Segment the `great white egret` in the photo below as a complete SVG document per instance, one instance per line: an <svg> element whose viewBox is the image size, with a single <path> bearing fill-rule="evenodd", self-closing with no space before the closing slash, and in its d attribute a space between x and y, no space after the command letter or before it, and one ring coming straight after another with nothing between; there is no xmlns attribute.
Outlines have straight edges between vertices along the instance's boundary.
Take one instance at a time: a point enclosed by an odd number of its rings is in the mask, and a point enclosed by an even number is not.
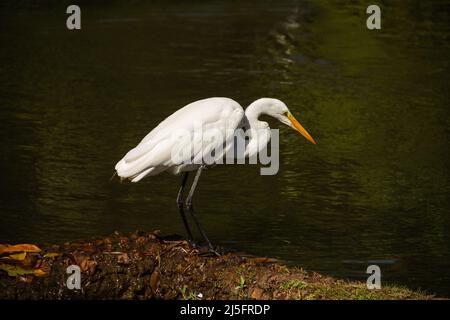
<svg viewBox="0 0 450 320"><path fill-rule="evenodd" d="M258 120L260 115L268 115L293 128L314 144L317 144L312 137L292 115L285 103L277 99L267 98L258 99L249 105L244 112L240 104L229 98L214 97L196 101L185 106L168 117L143 138L141 142L127 153L115 166L116 172L120 178L136 182L148 176L153 176L165 171L175 174L184 173L176 201L184 225L190 240L194 240L184 212L183 197L183 191L190 171L197 171L185 202L190 214L211 252L215 252L213 247L196 217L193 207L193 195L203 169L207 166L217 163L226 151L233 148L234 132L241 128L249 135L245 145L245 157L250 157L256 154L266 147L270 139L270 129L268 123ZM202 130L207 131L213 129L220 133L219 139L209 139L195 138L197 131ZM218 147L222 148L223 154L216 154L213 163L205 163L201 157ZM193 152L180 161L174 161L174 150L182 150L187 146ZM195 137L189 140L182 138L191 134ZM176 132L182 132L182 134L173 134Z"/></svg>

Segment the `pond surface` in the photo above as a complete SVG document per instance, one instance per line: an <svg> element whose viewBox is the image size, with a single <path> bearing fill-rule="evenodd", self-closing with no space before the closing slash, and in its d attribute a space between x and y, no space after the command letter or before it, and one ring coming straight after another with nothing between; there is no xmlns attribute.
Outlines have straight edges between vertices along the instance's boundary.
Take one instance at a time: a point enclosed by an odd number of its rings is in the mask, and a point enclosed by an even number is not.
<svg viewBox="0 0 450 320"><path fill-rule="evenodd" d="M228 96L246 106L258 97L267 96L281 98L318 142L316 147L288 128L281 128L280 172L274 176L261 176L258 165L219 166L204 172L195 197L197 212L213 243L250 254L274 256L304 268L346 278L365 279L368 264L380 264L384 280L449 296L450 291L449 114L449 1L399 1L382 6L382 30L367 31L364 1L177 1L173 2L103 1L101 6L82 1L82 30L69 32L65 27L65 5L30 6L15 2L0 4L0 160L2 195L0 199L0 242L56 242L142 229L185 234L174 202L181 177L164 174L133 185L109 181L117 161L162 119L189 102L211 96Z"/></svg>

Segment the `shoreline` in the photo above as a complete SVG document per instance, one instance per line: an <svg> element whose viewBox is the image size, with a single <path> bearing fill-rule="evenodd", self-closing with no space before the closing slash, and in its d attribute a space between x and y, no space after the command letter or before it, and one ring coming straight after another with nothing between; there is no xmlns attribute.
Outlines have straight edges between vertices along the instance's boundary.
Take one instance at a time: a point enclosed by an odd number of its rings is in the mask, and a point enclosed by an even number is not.
<svg viewBox="0 0 450 320"><path fill-rule="evenodd" d="M325 299L353 299L362 300L385 299L436 299L433 295L394 285L384 285L378 290L367 290L365 282L345 280L285 265L277 260L265 257L246 256L236 253L227 253L218 257L202 253L202 249L193 248L186 240L175 240L161 236L159 231L147 232L137 231L130 234L123 234L116 232L107 237L70 242L59 245L42 245L14 246L0 245L0 299L138 299L157 299L208 300L212 299L229 300L253 299L257 300L286 299L304 300ZM80 289L68 289L67 284L68 278L73 275L66 270L71 265L79 266L80 275Z"/></svg>

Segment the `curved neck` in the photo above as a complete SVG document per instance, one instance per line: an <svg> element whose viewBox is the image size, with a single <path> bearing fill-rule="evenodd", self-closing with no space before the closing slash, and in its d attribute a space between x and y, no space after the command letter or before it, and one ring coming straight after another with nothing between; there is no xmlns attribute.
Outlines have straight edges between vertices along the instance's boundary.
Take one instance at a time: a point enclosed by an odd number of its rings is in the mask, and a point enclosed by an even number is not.
<svg viewBox="0 0 450 320"><path fill-rule="evenodd" d="M258 120L259 116L264 113L266 112L267 100L266 98L262 98L255 101L248 106L245 111L245 115L248 121L248 124L249 128L259 127L258 124L262 122Z"/></svg>
<svg viewBox="0 0 450 320"><path fill-rule="evenodd" d="M247 121L244 125L246 130L246 134L249 138L248 143L245 149L245 155L248 157L252 157L257 153L264 149L264 148L270 140L270 129L267 123L263 121L258 120L260 115L266 113L267 102L265 98L262 98L255 101L248 106L245 111L245 117Z"/></svg>

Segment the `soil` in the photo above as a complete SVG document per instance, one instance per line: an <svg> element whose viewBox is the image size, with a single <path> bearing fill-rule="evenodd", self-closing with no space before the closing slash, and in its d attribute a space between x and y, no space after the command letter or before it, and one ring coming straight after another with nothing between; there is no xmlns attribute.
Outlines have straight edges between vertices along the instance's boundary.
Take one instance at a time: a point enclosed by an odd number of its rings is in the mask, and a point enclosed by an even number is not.
<svg viewBox="0 0 450 320"><path fill-rule="evenodd" d="M65 243L61 245L38 245L38 250L25 250L19 254L6 251L7 245L0 245L3 250L0 256L0 299L184 299L188 300L215 299L432 299L432 296L400 287L383 285L381 290L368 290L365 283L338 279L312 272L308 272L298 267L289 267L276 260L265 257L256 257L235 253L228 253L218 256L207 254L203 248L194 248L187 241L168 237L162 237L159 231L149 232L136 232L126 235L116 232L110 237ZM71 275L66 272L69 265L76 265L80 267L81 289L69 289L66 282Z"/></svg>

